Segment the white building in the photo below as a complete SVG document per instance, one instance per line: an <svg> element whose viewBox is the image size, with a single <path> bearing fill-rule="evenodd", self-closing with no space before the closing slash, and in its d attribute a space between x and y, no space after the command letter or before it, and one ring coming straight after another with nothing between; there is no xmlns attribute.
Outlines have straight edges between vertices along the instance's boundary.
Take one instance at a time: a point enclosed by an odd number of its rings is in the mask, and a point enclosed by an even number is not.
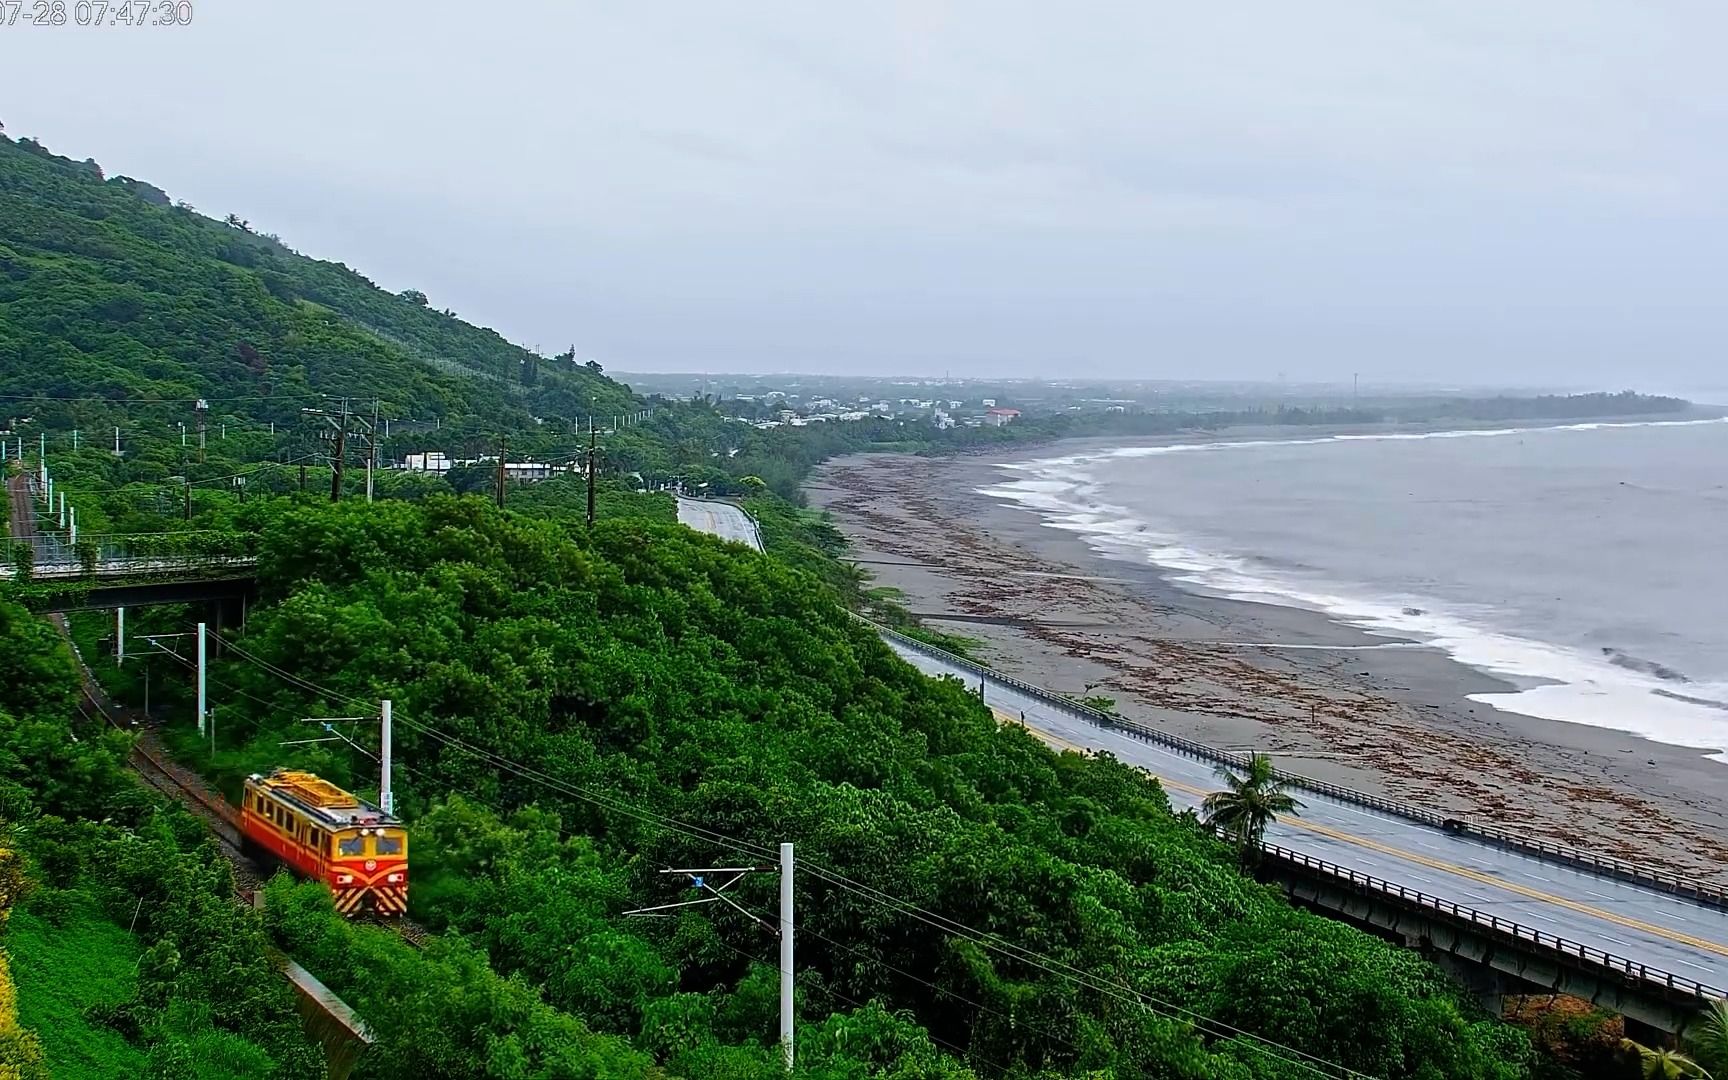
<svg viewBox="0 0 1728 1080"><path fill-rule="evenodd" d="M422 453L405 455L403 468L409 471L443 474L450 470L453 464L450 458L442 452L430 451Z"/></svg>

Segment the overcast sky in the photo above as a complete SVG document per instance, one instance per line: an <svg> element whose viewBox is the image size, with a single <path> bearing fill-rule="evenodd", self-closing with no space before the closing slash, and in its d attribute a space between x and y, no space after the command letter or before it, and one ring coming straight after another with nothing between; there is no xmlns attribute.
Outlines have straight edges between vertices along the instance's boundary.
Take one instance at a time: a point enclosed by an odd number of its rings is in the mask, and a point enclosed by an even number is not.
<svg viewBox="0 0 1728 1080"><path fill-rule="evenodd" d="M1728 383L1722 298L1728 275L1728 5L1718 0L1230 0L789 2L197 0L190 28L37 28L0 26L0 114L8 133L152 182L216 217L234 211L307 254L344 261L390 289L422 288L434 303L549 353L573 344L612 369L1249 377L1522 382L1685 390Z"/></svg>

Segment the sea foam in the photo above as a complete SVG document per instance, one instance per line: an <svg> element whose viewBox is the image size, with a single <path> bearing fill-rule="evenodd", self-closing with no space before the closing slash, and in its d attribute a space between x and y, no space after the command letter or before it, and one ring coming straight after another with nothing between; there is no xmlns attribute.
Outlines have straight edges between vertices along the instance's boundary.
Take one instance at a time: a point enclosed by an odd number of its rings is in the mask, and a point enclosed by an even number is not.
<svg viewBox="0 0 1728 1080"><path fill-rule="evenodd" d="M1153 564L1171 581L1226 598L1310 609L1368 633L1412 641L1441 650L1459 662L1511 682L1515 690L1470 695L1470 700L1512 713L1627 732L1659 742L1706 750L1720 761L1728 758L1728 683L1687 681L1679 694L1673 670L1651 662L1629 663L1618 649L1591 651L1550 643L1497 627L1492 605L1466 606L1416 594L1371 596L1362 588L1289 572L1260 559L1209 550L1104 500L1091 468L1105 460L1341 442L1502 437L1544 431L1728 423L1726 419L1590 423L1541 428L1508 428L1409 433L1346 434L1294 439L1227 440L1118 448L999 466L1016 478L978 490L980 494L1013 502L1039 513L1048 526L1080 535L1103 556Z"/></svg>

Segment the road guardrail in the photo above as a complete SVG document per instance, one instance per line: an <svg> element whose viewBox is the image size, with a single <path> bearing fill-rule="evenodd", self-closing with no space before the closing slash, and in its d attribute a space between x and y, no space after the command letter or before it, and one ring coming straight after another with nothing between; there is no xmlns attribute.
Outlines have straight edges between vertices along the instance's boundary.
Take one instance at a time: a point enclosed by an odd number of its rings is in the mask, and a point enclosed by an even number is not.
<svg viewBox="0 0 1728 1080"><path fill-rule="evenodd" d="M1568 939L1529 927L1296 851L1263 842L1259 847L1266 855L1348 882L1359 889L1390 897L1493 932L1521 943L1526 943L1622 974L1643 984L1661 987L1672 992L1697 998L1702 1002L1728 997L1728 990L1710 986Z"/></svg>
<svg viewBox="0 0 1728 1080"><path fill-rule="evenodd" d="M1537 839L1500 825L1461 819L1280 769L1277 774L1290 785L1340 801L1432 826L1453 834L1467 836L1516 853L1644 886L1728 911L1728 891L1631 862ZM980 678L995 681L1093 724L1181 752L1198 760L1236 767L1246 766L1247 755L1223 750L1134 721L1095 710L1071 699L997 671L864 618L856 616L886 638Z"/></svg>

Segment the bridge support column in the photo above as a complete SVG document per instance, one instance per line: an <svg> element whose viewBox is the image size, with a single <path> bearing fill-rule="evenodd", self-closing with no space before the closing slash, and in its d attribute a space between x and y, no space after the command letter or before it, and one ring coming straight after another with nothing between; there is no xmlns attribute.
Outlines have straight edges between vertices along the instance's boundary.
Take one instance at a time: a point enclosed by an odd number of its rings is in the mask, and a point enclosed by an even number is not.
<svg viewBox="0 0 1728 1080"><path fill-rule="evenodd" d="M1649 1047L1674 1047L1679 1038L1673 1033L1634 1017L1624 1017L1625 1037Z"/></svg>
<svg viewBox="0 0 1728 1080"><path fill-rule="evenodd" d="M1521 988L1513 985L1505 975L1490 966L1443 951L1424 943L1422 951L1428 959L1457 980L1491 1015L1500 1016L1504 1011L1504 998L1507 993L1518 992Z"/></svg>
<svg viewBox="0 0 1728 1080"><path fill-rule="evenodd" d="M245 597L236 595L213 598L205 602L205 620L218 635L226 631L239 629L244 626L246 610ZM210 647L212 656L220 655L222 647L219 638L211 640Z"/></svg>

